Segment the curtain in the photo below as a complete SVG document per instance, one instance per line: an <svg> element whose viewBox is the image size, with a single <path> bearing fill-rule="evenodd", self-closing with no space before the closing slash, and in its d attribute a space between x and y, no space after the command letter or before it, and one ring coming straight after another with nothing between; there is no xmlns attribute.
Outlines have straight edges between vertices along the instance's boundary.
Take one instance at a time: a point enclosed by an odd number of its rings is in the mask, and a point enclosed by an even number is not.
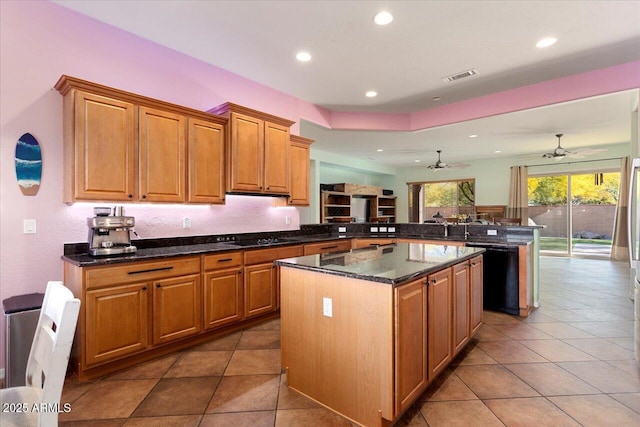
<svg viewBox="0 0 640 427"><path fill-rule="evenodd" d="M629 157L625 157L621 159L620 183L618 199L614 224L614 229L612 243L611 254L610 259L617 261L629 261L628 246L628 216L629 214L627 205L628 203L630 177L631 169L631 161Z"/></svg>
<svg viewBox="0 0 640 427"><path fill-rule="evenodd" d="M528 186L527 182L528 178L528 170L527 166L511 166L510 188L506 216L510 218L520 218L522 225L528 225Z"/></svg>

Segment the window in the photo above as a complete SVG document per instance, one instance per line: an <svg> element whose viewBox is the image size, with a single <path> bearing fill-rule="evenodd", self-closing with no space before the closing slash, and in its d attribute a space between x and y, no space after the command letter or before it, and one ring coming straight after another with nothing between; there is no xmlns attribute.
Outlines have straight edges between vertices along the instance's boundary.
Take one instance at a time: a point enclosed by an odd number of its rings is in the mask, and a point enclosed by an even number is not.
<svg viewBox="0 0 640 427"><path fill-rule="evenodd" d="M409 195L409 222L418 222L420 223L431 220L433 216L439 214L446 218L451 217L460 217L473 216L475 208L475 179L463 179L465 180L445 181L412 183L408 183Z"/></svg>

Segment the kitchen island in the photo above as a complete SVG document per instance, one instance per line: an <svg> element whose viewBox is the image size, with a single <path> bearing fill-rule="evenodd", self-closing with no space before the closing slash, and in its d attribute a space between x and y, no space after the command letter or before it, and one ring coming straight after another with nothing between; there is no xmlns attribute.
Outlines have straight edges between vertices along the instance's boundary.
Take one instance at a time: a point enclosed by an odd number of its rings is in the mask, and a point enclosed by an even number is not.
<svg viewBox="0 0 640 427"><path fill-rule="evenodd" d="M279 260L281 285L282 366L286 370L288 386L360 425L371 426L389 425L398 419L473 336L482 323L482 248L411 243L400 243L341 252L306 256Z"/></svg>

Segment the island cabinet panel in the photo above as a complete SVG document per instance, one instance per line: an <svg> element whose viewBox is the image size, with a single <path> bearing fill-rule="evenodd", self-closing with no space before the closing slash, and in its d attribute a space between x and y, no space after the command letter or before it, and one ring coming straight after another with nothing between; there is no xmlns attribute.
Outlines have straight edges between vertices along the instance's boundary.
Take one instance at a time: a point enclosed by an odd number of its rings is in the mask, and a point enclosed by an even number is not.
<svg viewBox="0 0 640 427"><path fill-rule="evenodd" d="M468 343L470 337L470 271L469 262L465 261L453 267L453 297L452 301L453 317L453 357Z"/></svg>
<svg viewBox="0 0 640 427"><path fill-rule="evenodd" d="M225 134L223 125L203 120L190 118L188 124L188 202L195 202L220 204L225 202Z"/></svg>
<svg viewBox="0 0 640 427"><path fill-rule="evenodd" d="M396 288L394 292L395 324L395 396L396 414L401 413L413 403L425 389L428 383L427 336L427 293L426 280L424 278Z"/></svg>
<svg viewBox="0 0 640 427"><path fill-rule="evenodd" d="M154 282L153 297L153 344L155 345L175 340L197 334L202 330L202 302L201 297L200 274L162 280Z"/></svg>
<svg viewBox="0 0 640 427"><path fill-rule="evenodd" d="M436 273L430 274L427 279L428 283L428 367L430 381L445 368L452 358L452 272L449 267Z"/></svg>
<svg viewBox="0 0 640 427"><path fill-rule="evenodd" d="M356 238L352 240L352 248L356 249L359 248L365 248L371 246L382 246L391 245L396 243L396 239L390 238Z"/></svg>
<svg viewBox="0 0 640 427"><path fill-rule="evenodd" d="M148 319L149 301L151 282L137 282L125 285L87 291L84 301L84 318L79 319L85 331L84 340L83 362L87 367L113 360L146 349L149 344L149 323Z"/></svg>
<svg viewBox="0 0 640 427"><path fill-rule="evenodd" d="M478 331L482 324L483 316L483 256L478 256L470 259L470 338Z"/></svg>
<svg viewBox="0 0 640 427"><path fill-rule="evenodd" d="M369 426L380 425L385 420L392 420L395 412L394 397L394 374L393 289L389 285L333 275L327 275L301 269L281 267L282 300L281 305L282 349L282 367L287 370L288 386L362 425ZM327 305L331 305L331 313L322 310Z"/></svg>
<svg viewBox="0 0 640 427"><path fill-rule="evenodd" d="M185 202L186 150L186 118L181 115L145 107L139 107L139 156L140 186L139 191L141 200L153 202Z"/></svg>
<svg viewBox="0 0 640 427"><path fill-rule="evenodd" d="M126 201L133 199L135 190L136 132L136 109L132 103L79 91L75 95L75 103L71 96L65 98L65 162L67 166L65 170L65 201L69 202L76 199Z"/></svg>

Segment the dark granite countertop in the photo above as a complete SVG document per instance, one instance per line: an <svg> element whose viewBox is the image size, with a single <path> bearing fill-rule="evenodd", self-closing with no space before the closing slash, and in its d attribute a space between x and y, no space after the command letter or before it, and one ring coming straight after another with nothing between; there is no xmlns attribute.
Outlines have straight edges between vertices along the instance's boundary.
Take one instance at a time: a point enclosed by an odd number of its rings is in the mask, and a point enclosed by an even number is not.
<svg viewBox="0 0 640 427"><path fill-rule="evenodd" d="M497 235L487 235L487 226L468 226L469 235L466 240L463 235L464 227L451 224L447 238L443 235L444 231L442 225L414 224L390 224L382 227L378 224L359 223L343 225L333 224L322 224L302 225L299 231L248 233L232 235L191 236L183 237L133 240L132 244L138 248L134 254L97 257L87 255L88 243L69 243L64 245L63 261L82 267L106 265L182 256L231 251L248 250L310 243L351 238L403 238L436 241L446 246L448 242L463 242L468 245L487 247L495 246L508 247L530 244L533 240L532 227L513 227L491 226L496 231ZM371 232L371 227L392 228L394 232ZM258 239L279 240L268 244L258 244Z"/></svg>
<svg viewBox="0 0 640 427"><path fill-rule="evenodd" d="M482 253L486 250L481 248L414 243L400 243L391 245L360 249L353 249L347 252L313 255L277 260L274 264L282 266L302 269L322 273L388 284L396 286L451 266Z"/></svg>

